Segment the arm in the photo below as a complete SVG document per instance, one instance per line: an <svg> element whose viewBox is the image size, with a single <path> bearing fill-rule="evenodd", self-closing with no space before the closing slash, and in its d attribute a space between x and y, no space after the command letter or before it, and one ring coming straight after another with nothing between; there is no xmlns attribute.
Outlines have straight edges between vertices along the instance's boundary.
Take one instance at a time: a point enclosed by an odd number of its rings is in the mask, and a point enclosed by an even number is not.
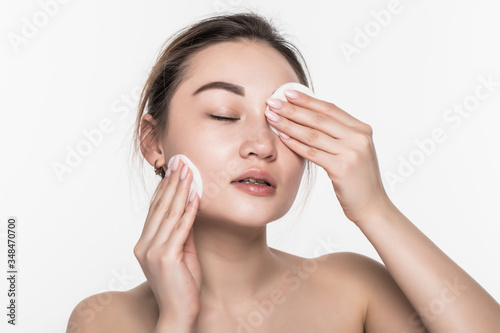
<svg viewBox="0 0 500 333"><path fill-rule="evenodd" d="M191 322L182 322L173 318L163 318L160 316L154 333L168 333L172 332L179 333L194 333L196 328L195 323Z"/></svg>
<svg viewBox="0 0 500 333"><path fill-rule="evenodd" d="M378 213L356 224L375 248L391 275L415 309L425 325L430 332L489 332L494 333L500 331L500 306L478 283L444 253L393 205L391 201L386 206L382 206ZM417 317L408 319L418 323Z"/></svg>
<svg viewBox="0 0 500 333"><path fill-rule="evenodd" d="M372 138L373 130L371 126L358 120L332 103L326 102L297 91L285 91L288 102L268 101L271 110L280 116L277 121L268 119L277 130L284 133L287 137L279 136L281 141L294 152L324 168L331 181L336 195L347 218L357 225L376 249L391 275L411 304L421 317L429 331L433 333L447 332L498 332L500 328L500 306L484 289L446 255L409 221L392 203L385 192L380 174L374 143Z"/></svg>

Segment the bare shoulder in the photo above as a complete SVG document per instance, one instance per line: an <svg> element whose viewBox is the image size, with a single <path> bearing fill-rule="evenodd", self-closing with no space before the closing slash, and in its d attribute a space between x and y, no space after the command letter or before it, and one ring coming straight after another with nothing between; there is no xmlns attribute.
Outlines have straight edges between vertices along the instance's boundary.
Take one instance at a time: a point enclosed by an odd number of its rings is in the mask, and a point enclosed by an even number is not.
<svg viewBox="0 0 500 333"><path fill-rule="evenodd" d="M335 276L335 279L327 278L352 290L358 290L359 303L362 304L364 315L364 328L366 332L386 332L390 331L405 332L427 332L420 318L411 304L385 266L380 262L361 254L350 252L341 252L328 254L318 258L325 262L323 275L329 277Z"/></svg>
<svg viewBox="0 0 500 333"><path fill-rule="evenodd" d="M111 291L95 294L87 297L78 303L71 313L67 326L66 333L89 333L114 332L135 333L153 331L157 321L157 313L155 309L156 302L151 298L152 294L148 294L148 289L145 282L132 289L127 291Z"/></svg>
<svg viewBox="0 0 500 333"><path fill-rule="evenodd" d="M362 321L365 322L369 300L370 290L378 285L377 281L384 275L385 267L375 260L363 255L352 252L334 252L312 259L318 261L318 278L322 286L328 290L329 295L346 302L345 297L349 299L352 311L358 314L358 318Z"/></svg>
<svg viewBox="0 0 500 333"><path fill-rule="evenodd" d="M288 316L304 318L303 308L307 308L310 316L305 319L309 323L322 323L322 327L315 327L315 331L363 332L368 304L366 277L378 264L370 258L354 253L344 252L327 254L314 258L305 258L285 253L279 252L286 271L282 276L283 285L279 285L289 300L288 304L296 304L295 308L290 306Z"/></svg>
<svg viewBox="0 0 500 333"><path fill-rule="evenodd" d="M128 305L130 302L127 292L113 291L95 294L87 297L78 303L71 313L67 327L67 333L77 333L112 332L122 329L121 325L125 324L123 320L118 320L118 318L128 318L125 320L130 320L127 315Z"/></svg>
<svg viewBox="0 0 500 333"><path fill-rule="evenodd" d="M404 296L385 266L381 263L367 256L358 253L350 252L338 252L336 253L330 253L317 258L316 259L324 262L323 269L321 273L324 278L345 288L359 290L360 302L368 308L370 302L374 303L374 298L398 292L399 296Z"/></svg>
<svg viewBox="0 0 500 333"><path fill-rule="evenodd" d="M366 308L371 298L375 292L380 292L381 289L386 290L397 288L397 285L383 264L367 256L358 253L350 252L337 252L324 255L315 259L324 262L322 273L323 277L328 280L349 289L358 290L359 300Z"/></svg>
<svg viewBox="0 0 500 333"><path fill-rule="evenodd" d="M315 259L325 262L325 269L330 271L332 270L343 278L347 277L358 287L370 288L377 283L375 279L385 279L390 276L384 265L373 259L362 254L351 252L337 252L324 255Z"/></svg>

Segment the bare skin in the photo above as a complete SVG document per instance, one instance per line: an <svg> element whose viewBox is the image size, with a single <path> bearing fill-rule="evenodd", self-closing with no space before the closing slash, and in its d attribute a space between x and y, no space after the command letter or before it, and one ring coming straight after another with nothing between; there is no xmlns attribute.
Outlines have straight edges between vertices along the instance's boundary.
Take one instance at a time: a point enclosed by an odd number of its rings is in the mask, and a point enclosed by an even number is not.
<svg viewBox="0 0 500 333"><path fill-rule="evenodd" d="M259 295L248 300L245 309L225 308L214 303L209 299L202 299L202 309L196 324L196 332L202 333L215 332L223 333L238 332L238 328L243 332L244 321L255 332L363 332L369 303L379 314L373 316L372 326L389 327L399 327L393 332L420 332L417 326L410 324L408 320L414 310L383 266L369 258L355 253L342 253L328 254L317 258L307 259L270 248L275 256L279 267L279 273L269 276L271 282ZM113 295L113 301L106 305L90 324L91 329L82 332L154 332L160 312L148 282L145 282L126 292L106 292ZM251 304L253 300L262 305L260 309ZM97 302L89 299L98 297L94 295L85 301L90 304ZM258 321L255 312L259 313L264 320ZM79 328L86 327L81 319Z"/></svg>
<svg viewBox="0 0 500 333"><path fill-rule="evenodd" d="M214 175L223 175L226 180L218 183L216 193L190 203L184 213L184 205L192 175L189 171L184 181L179 179L180 168L162 181L145 223L145 227L135 251L148 280L130 291L108 293L110 301L92 316L85 312L89 305L99 301L98 295L91 296L79 304L72 313L67 332L353 332L385 333L436 332L495 332L499 326L500 308L493 298L414 226L390 201L382 186L371 135L371 128L332 104L301 94L271 109L283 118L272 126L292 137L286 140L271 131L264 115L265 101L282 83L299 81L293 69L277 51L263 44L246 42L228 42L208 47L194 55L189 65L189 73L172 98L167 133L163 140L144 141L141 150L149 164L165 165L177 152L187 155L199 169L205 184L214 184ZM308 260L267 247L266 225L287 213L296 197L306 158L325 169L332 182L337 198L349 220L356 224L376 249L385 265L363 256L351 253L335 253ZM266 197L256 197L237 190L230 182L250 167L265 168L277 179L276 194ZM220 89L209 89L193 95L200 86L213 81L225 81L245 87L245 96ZM238 119L233 122L224 123L210 118L211 114ZM175 250L163 258L158 248L162 243ZM155 261L168 263L183 270L171 269L151 263ZM146 262L146 253L157 253L154 261ZM424 316L426 328L419 320L419 315ZM153 122L146 114L142 122ZM190 250L183 250L184 241ZM255 304L268 304L260 308Z"/></svg>

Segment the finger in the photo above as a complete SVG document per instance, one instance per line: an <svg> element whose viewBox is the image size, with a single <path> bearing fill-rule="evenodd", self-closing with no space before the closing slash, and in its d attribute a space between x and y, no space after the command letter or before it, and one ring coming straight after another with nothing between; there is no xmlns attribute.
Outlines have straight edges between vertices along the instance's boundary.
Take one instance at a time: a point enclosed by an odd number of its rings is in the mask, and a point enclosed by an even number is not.
<svg viewBox="0 0 500 333"><path fill-rule="evenodd" d="M197 192L193 201L189 202L183 215L181 219L177 222L172 230L168 239L165 245L165 251L175 251L171 253L179 254L182 252L187 252L196 254L196 250L194 244L193 231L192 227L196 217L196 213L198 209L199 199Z"/></svg>
<svg viewBox="0 0 500 333"><path fill-rule="evenodd" d="M313 128L304 126L282 117L278 122L270 122L278 131L287 135L301 142L309 147L309 149L317 149L332 154L339 154L343 152L343 141L333 137L318 130Z"/></svg>
<svg viewBox="0 0 500 333"><path fill-rule="evenodd" d="M184 244L184 252L189 253L196 255L197 253L194 241L194 234L193 230L194 230L193 226L199 204L199 199L198 194L195 194L195 197L193 201L189 203L184 217L183 218L187 219L182 223L187 223L186 228L190 229L186 240ZM190 205L194 207L192 212L191 209ZM198 202L194 202L195 199Z"/></svg>
<svg viewBox="0 0 500 333"><path fill-rule="evenodd" d="M139 244L147 244L156 232L158 225L158 211L160 210L158 206L159 199L168 186L169 179L166 177L161 180L161 181L157 187L157 189L155 192L154 197L150 204L150 205L143 227L138 243Z"/></svg>
<svg viewBox="0 0 500 333"><path fill-rule="evenodd" d="M189 191L193 177L193 173L189 168L187 164L182 163L182 166L178 167L180 169L176 195L175 195L170 208L172 209L178 207L182 215L185 209L187 204ZM180 178L184 176L183 180Z"/></svg>
<svg viewBox="0 0 500 333"><path fill-rule="evenodd" d="M186 174L184 179L179 179L175 190L175 194L170 205L167 209L159 226L156 234L152 240L152 244L158 245L163 243L167 240L175 225L182 217L185 211L187 198L192 179L192 173L186 166ZM182 164L176 172L179 171L179 177L185 164Z"/></svg>
<svg viewBox="0 0 500 333"><path fill-rule="evenodd" d="M177 185L179 182L179 177L183 164L180 160L179 165L175 171L173 171L169 177L161 181L166 183L160 185L160 189L157 196L151 205L146 220L144 229L140 241L148 244L158 232L158 229L162 222L165 216L167 211L171 204L175 195Z"/></svg>
<svg viewBox="0 0 500 333"><path fill-rule="evenodd" d="M295 152L301 156L311 161L316 164L321 166L326 165L330 166L332 170L337 170L341 167L340 160L341 154L334 154L307 145L291 137L286 139L280 136L282 142ZM329 174L328 177L333 176ZM329 171L325 169L328 172Z"/></svg>
<svg viewBox="0 0 500 333"><path fill-rule="evenodd" d="M146 217L145 222L143 229L143 234L145 229L147 229L149 223L152 216L155 212L157 210L158 202L159 202L161 197L167 189L170 177L166 175L165 176L160 182L157 186L157 187L150 202L148 213Z"/></svg>
<svg viewBox="0 0 500 333"><path fill-rule="evenodd" d="M324 114L329 115L334 117L341 122L348 126L358 128L364 126L364 123L359 120L337 106L335 104L321 100L299 91L296 91L299 97L297 98L291 98L286 95L288 101L298 106L315 110Z"/></svg>
<svg viewBox="0 0 500 333"><path fill-rule="evenodd" d="M171 171L171 172L170 176L168 176L169 172L166 172L164 180L167 179L167 183L163 186L160 186L160 189L158 194L155 198L152 203L152 205L157 204L165 199L162 197L169 194L166 193L166 188L172 183L176 184L179 178L178 175L179 175L181 171L183 166L183 162L179 159L178 165L175 171ZM173 167L173 165L169 167L170 171ZM173 177L175 173L178 177Z"/></svg>
<svg viewBox="0 0 500 333"><path fill-rule="evenodd" d="M165 176L160 182L157 186L157 187L150 202L150 207L154 205L160 200L161 196L165 190L167 188L169 179L171 178L169 174L167 173L166 172Z"/></svg>
<svg viewBox="0 0 500 333"><path fill-rule="evenodd" d="M270 106L271 110L280 116L280 119L286 118L296 123L312 128L316 129L337 139L341 139L346 138L353 129L330 115L307 108L302 107L289 103L283 102L281 108L277 109Z"/></svg>

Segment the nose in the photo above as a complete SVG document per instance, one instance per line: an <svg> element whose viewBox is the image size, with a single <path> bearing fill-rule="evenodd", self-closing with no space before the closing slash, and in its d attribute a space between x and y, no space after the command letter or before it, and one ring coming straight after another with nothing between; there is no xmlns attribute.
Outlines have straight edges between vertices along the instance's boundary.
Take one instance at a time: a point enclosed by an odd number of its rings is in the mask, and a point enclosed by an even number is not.
<svg viewBox="0 0 500 333"><path fill-rule="evenodd" d="M244 158L252 154L257 155L259 158L273 160L277 157L277 145L279 138L273 133L265 116L264 111L266 106L265 105L261 108L259 108L258 112L253 113L247 117L244 131L241 134L242 141L240 149L240 153Z"/></svg>

